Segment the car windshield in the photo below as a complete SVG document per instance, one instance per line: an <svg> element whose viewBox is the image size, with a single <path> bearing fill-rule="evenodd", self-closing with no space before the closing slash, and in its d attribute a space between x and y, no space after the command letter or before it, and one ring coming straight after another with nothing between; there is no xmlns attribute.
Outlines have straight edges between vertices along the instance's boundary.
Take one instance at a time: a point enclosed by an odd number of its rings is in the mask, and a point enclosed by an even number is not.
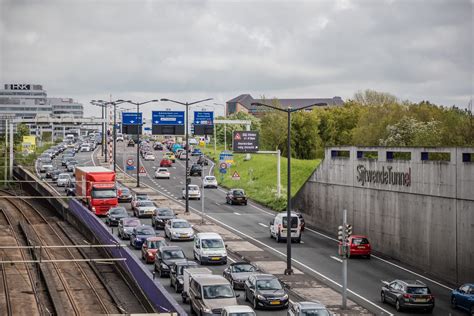
<svg viewBox="0 0 474 316"><path fill-rule="evenodd" d="M236 273L247 272L252 272L256 271L256 269L253 265L249 264L237 264L239 265L234 265L232 268L232 272Z"/></svg>
<svg viewBox="0 0 474 316"><path fill-rule="evenodd" d="M239 313L230 313L227 315L232 316L255 316L255 313L249 312L241 312Z"/></svg>
<svg viewBox="0 0 474 316"><path fill-rule="evenodd" d="M130 190L125 188L122 188L121 190L122 194L125 194L123 195L128 194L130 193Z"/></svg>
<svg viewBox="0 0 474 316"><path fill-rule="evenodd" d="M149 201L142 201L138 203L138 206L141 207L151 207L155 206L153 202Z"/></svg>
<svg viewBox="0 0 474 316"><path fill-rule="evenodd" d="M182 250L178 249L175 249L171 250L167 250L163 251L163 259L167 260L170 259L185 259L185 256Z"/></svg>
<svg viewBox="0 0 474 316"><path fill-rule="evenodd" d="M291 228L297 228L298 226L298 217L294 216L292 216L291 219ZM283 217L282 220L284 229L285 227L286 229L288 224L287 221L287 217Z"/></svg>
<svg viewBox="0 0 474 316"><path fill-rule="evenodd" d="M240 190L234 190L233 193L234 196L242 196L246 195L244 193L244 191Z"/></svg>
<svg viewBox="0 0 474 316"><path fill-rule="evenodd" d="M60 174L59 177L59 179L68 179L71 177L67 174Z"/></svg>
<svg viewBox="0 0 474 316"><path fill-rule="evenodd" d="M139 235L155 235L155 233L153 229L148 227L143 227L145 228L138 228L136 229L136 233Z"/></svg>
<svg viewBox="0 0 474 316"><path fill-rule="evenodd" d="M111 208L109 212L110 212L111 215L118 215L120 214L127 215L127 212L125 208Z"/></svg>
<svg viewBox="0 0 474 316"><path fill-rule="evenodd" d="M194 185L190 185L189 187L188 185L188 190L190 190L194 191L198 190L198 186Z"/></svg>
<svg viewBox="0 0 474 316"><path fill-rule="evenodd" d="M257 289L260 290L280 290L283 288L278 280L279 279L274 278L272 279L257 280L256 285Z"/></svg>
<svg viewBox="0 0 474 316"><path fill-rule="evenodd" d="M147 244L148 248L151 249L157 249L161 246L163 245L163 240L159 240L157 241L148 241Z"/></svg>
<svg viewBox="0 0 474 316"><path fill-rule="evenodd" d="M301 310L301 316L328 316L330 315L327 310L323 309L303 309L305 310Z"/></svg>
<svg viewBox="0 0 474 316"><path fill-rule="evenodd" d="M168 169L160 169L157 171L162 172L168 172Z"/></svg>
<svg viewBox="0 0 474 316"><path fill-rule="evenodd" d="M216 248L224 248L224 244L222 240L220 239L204 239L202 240L201 241L202 247L203 249Z"/></svg>
<svg viewBox="0 0 474 316"><path fill-rule="evenodd" d="M158 210L158 215L163 216L172 216L174 215L172 211L169 209L162 209Z"/></svg>
<svg viewBox="0 0 474 316"><path fill-rule="evenodd" d="M234 296L234 293L230 285L231 284L224 284L222 285L216 285L204 286L203 288L204 298L207 299L231 298L235 297Z"/></svg>
<svg viewBox="0 0 474 316"><path fill-rule="evenodd" d="M95 189L95 187L92 191L92 197L95 198L116 198L117 196L116 190L114 189Z"/></svg>
<svg viewBox="0 0 474 316"><path fill-rule="evenodd" d="M214 177L206 177L206 180L209 181L214 181L217 179Z"/></svg>
<svg viewBox="0 0 474 316"><path fill-rule="evenodd" d="M407 287L407 293L410 294L423 294L425 295L430 294L430 290L426 287Z"/></svg>
<svg viewBox="0 0 474 316"><path fill-rule="evenodd" d="M369 244L369 242L367 238L353 238L352 240L352 244L357 245L355 246L361 245L365 245Z"/></svg>
<svg viewBox="0 0 474 316"><path fill-rule="evenodd" d="M172 227L175 228L190 228L191 226L188 222L180 221L176 222L173 222Z"/></svg>
<svg viewBox="0 0 474 316"><path fill-rule="evenodd" d="M136 198L136 200L148 200L148 196L146 195L137 195Z"/></svg>
<svg viewBox="0 0 474 316"><path fill-rule="evenodd" d="M123 221L123 225L126 227L135 227L139 225L140 225L140 220L136 219L128 219Z"/></svg>

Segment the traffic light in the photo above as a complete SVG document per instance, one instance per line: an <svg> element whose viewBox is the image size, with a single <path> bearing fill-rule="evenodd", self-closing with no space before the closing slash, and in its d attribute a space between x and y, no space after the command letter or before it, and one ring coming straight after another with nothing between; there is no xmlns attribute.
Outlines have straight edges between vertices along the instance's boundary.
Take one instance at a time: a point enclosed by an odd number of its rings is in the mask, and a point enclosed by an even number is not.
<svg viewBox="0 0 474 316"><path fill-rule="evenodd" d="M345 227L345 232L346 242L347 240L352 234L352 225L348 224L346 224Z"/></svg>
<svg viewBox="0 0 474 316"><path fill-rule="evenodd" d="M343 240L343 226L338 226L338 239L341 243Z"/></svg>

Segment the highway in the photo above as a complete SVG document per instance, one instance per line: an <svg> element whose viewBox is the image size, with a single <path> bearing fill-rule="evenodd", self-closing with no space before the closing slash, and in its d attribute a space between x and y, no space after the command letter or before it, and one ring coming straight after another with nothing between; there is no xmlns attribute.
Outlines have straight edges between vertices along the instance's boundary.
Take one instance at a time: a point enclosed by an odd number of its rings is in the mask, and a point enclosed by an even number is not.
<svg viewBox="0 0 474 316"><path fill-rule="evenodd" d="M380 298L381 279L390 281L394 279L413 280L421 280L429 286L436 299L436 305L433 315L463 315L458 311L452 309L450 305L450 287L428 277L421 272L415 272L399 263L372 256L371 260L363 259L350 259L348 263L348 284L350 291L349 298L356 296L361 300L365 301L366 305L371 305L379 310L381 314L391 314L398 315L393 306L382 304ZM275 253L285 258L286 244L270 239L268 223L274 216L275 212L251 201L247 206L232 206L225 203L225 189L205 189L205 213L208 217L250 242L259 247ZM293 244L293 260L295 267L320 279L325 279L326 283L341 284L341 263L337 255L337 241L331 237L312 229L308 227L303 234L303 244ZM181 194L185 177L185 162L177 160L173 167L169 168L171 172L171 180L157 180L153 178L154 168L158 166L164 151L155 151L156 158L155 162L141 160L141 164L147 169L147 177L141 177L141 182L150 186L160 193L183 204ZM125 143L119 143L117 150L117 160L118 166L123 166L123 158L136 155L136 148L126 147ZM201 201L190 201L191 211L200 212L201 208ZM193 184L200 185L201 181L200 177L191 177ZM206 175L211 173L212 162L205 170Z"/></svg>

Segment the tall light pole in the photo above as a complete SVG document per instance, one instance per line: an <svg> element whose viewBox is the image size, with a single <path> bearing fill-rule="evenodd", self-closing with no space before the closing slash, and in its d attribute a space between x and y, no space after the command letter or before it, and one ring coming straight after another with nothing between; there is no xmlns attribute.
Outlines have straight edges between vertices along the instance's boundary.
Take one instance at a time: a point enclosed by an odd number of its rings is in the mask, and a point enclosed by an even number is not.
<svg viewBox="0 0 474 316"><path fill-rule="evenodd" d="M185 133L186 151L186 160L185 165L186 169L185 176L185 213L189 213L189 195L188 184L189 186L188 180L189 182L188 173L189 163L188 159L189 153L189 147L188 140L189 136L188 127L189 118L188 114L189 110L189 106L192 105L203 102L208 101L213 99L211 98L205 99L193 102L181 102L169 99L163 98L162 97L161 101L166 102L170 102L182 105L184 105L186 108Z"/></svg>
<svg viewBox="0 0 474 316"><path fill-rule="evenodd" d="M289 275L293 274L291 258L291 115L292 113L316 106L326 106L326 103L318 103L309 105L299 108L293 108L290 106L286 109L275 106L265 104L256 102L255 103L251 103L251 105L258 106L262 106L274 109L283 112L287 112L287 267L284 272L285 275Z"/></svg>
<svg viewBox="0 0 474 316"><path fill-rule="evenodd" d="M105 146L104 143L104 132L105 128L104 115L105 111L104 109L105 105L104 105L102 100L92 100L90 103L94 105L102 107L101 108L101 116L102 122L101 127L102 125L101 146L101 152L102 158L104 155Z"/></svg>
<svg viewBox="0 0 474 316"><path fill-rule="evenodd" d="M102 109L110 104L114 106L114 118L113 137L113 159L114 163L113 168L115 173L116 171L116 137L117 137L116 133L117 128L116 127L117 122L116 121L116 107L117 105L125 102L124 100L108 101L100 100L92 100L92 102L102 104Z"/></svg>
<svg viewBox="0 0 474 316"><path fill-rule="evenodd" d="M140 163L139 151L140 137L140 131L142 126L142 122L138 122L138 119L140 111L140 106L149 103L154 102L158 102L159 100L157 99L153 99L155 100L151 100L143 102L134 102L130 100L123 101L131 104L136 105L137 117L137 129L136 133L137 139L137 148L136 152L137 168L136 174L137 180L137 187L140 187L140 179L139 175Z"/></svg>

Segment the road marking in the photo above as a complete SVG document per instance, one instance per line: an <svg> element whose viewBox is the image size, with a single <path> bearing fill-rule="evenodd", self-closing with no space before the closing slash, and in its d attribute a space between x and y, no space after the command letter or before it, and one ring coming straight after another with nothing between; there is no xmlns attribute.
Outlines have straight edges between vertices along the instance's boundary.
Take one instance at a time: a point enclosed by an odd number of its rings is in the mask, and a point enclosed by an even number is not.
<svg viewBox="0 0 474 316"><path fill-rule="evenodd" d="M267 228L268 228L268 225L266 225L262 223L258 223L259 225L264 227Z"/></svg>
<svg viewBox="0 0 474 316"><path fill-rule="evenodd" d="M256 239L251 236L240 231L234 228L207 214L203 214L207 217L217 223L249 239L271 250L285 258L286 258L286 254ZM342 285L337 282L314 269L296 259L292 258L291 260L296 263L310 271L318 275L324 279L332 283L337 286L342 288ZM357 297L371 305L392 316L394 315L387 310L379 306L371 301L351 290L347 288L347 291ZM166 196L166 194L158 190L153 188L146 184L144 185ZM198 214L201 212L191 206L188 207ZM176 202L184 206L184 202L176 199L173 199ZM167 197L172 199L170 196Z"/></svg>
<svg viewBox="0 0 474 316"><path fill-rule="evenodd" d="M240 217L241 214L237 212L232 212L236 215L239 215Z"/></svg>
<svg viewBox="0 0 474 316"><path fill-rule="evenodd" d="M343 262L342 259L338 258L334 256L331 256L329 257L337 261L342 263Z"/></svg>

